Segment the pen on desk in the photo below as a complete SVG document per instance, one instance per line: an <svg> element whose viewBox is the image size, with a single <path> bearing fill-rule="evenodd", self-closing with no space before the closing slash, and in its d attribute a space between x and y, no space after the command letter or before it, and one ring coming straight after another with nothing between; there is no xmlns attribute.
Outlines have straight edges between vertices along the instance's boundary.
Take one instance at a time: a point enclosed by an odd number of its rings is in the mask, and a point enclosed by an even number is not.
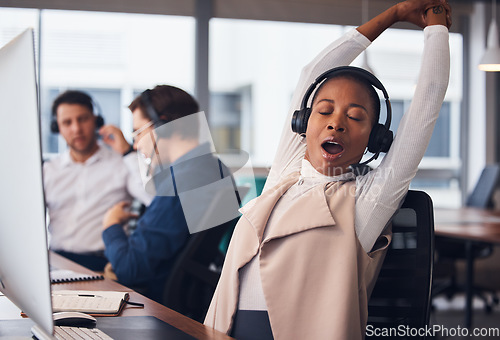
<svg viewBox="0 0 500 340"><path fill-rule="evenodd" d="M125 303L129 305L140 307L144 307L144 304L143 303L133 302L126 300L124 300Z"/></svg>

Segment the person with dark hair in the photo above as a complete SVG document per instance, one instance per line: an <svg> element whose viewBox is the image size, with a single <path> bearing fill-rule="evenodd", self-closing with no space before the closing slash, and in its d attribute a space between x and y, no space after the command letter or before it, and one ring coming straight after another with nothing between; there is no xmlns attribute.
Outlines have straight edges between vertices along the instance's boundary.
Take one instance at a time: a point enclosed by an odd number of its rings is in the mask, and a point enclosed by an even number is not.
<svg viewBox="0 0 500 340"><path fill-rule="evenodd" d="M212 184L228 180L233 191L233 179L228 169L214 154L210 142L200 143L199 105L192 96L177 87L166 85L160 85L145 91L131 102L129 107L133 114L134 146L143 158L144 166L143 180L148 192L155 194L155 198L142 216L138 219L135 231L128 237L121 226L134 216L129 212L127 202L118 203L107 212L103 220L103 239L106 246L106 255L110 263L105 273L109 276L115 276L120 283L138 289L147 296L162 303L163 288L177 256L188 240L190 233L200 231L199 226L206 214L211 212L208 207L213 199L211 191L203 190ZM196 205L186 198L190 192L196 195Z"/></svg>
<svg viewBox="0 0 500 340"><path fill-rule="evenodd" d="M144 190L140 178L135 153L130 152L130 146L126 141L120 145L114 141L120 141L119 136L123 136L119 129L111 125L104 125L103 117L95 113L93 100L87 93L75 90L69 90L60 94L53 102L52 113L51 132L60 134L65 140L69 149L56 158L44 163L44 188L49 217L50 249L68 258L93 270L102 271L107 261L104 255L104 244L101 238L101 221L106 211L117 202L136 199L147 205L153 200ZM98 134L102 135L105 145L97 140Z"/></svg>
<svg viewBox="0 0 500 340"><path fill-rule="evenodd" d="M293 96L289 116L263 193L242 208L242 215L234 231L225 260L220 279L204 323L239 340L298 339L361 340L365 338L369 299L388 245L391 241L390 222L405 196L430 140L448 85L450 60L448 38L450 8L446 0L407 0L396 4L332 43L304 68ZM348 65L388 28L402 20L423 28L424 47L420 73L411 106L402 119L394 141L386 123L380 124L377 119L380 108L370 88L375 87L383 92L388 113L391 107L388 96L380 81L368 71ZM367 150L373 153L387 152L379 166L371 171L361 174L355 172Z"/></svg>

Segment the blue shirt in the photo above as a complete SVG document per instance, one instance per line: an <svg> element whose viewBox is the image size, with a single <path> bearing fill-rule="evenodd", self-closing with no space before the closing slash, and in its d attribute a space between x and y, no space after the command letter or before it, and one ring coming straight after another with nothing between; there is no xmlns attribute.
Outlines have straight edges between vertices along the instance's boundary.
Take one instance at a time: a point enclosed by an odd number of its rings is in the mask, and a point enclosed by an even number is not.
<svg viewBox="0 0 500 340"><path fill-rule="evenodd" d="M214 171L208 171L207 164L222 164L209 150L209 145L202 144L189 152L170 165L162 165L163 173L155 177L155 184L160 195L155 197L143 215L138 219L136 230L128 237L120 224L116 224L103 231L102 237L105 244L105 254L111 264L119 282L134 289L140 290L143 294L161 303L165 284L176 258L187 242L190 235L179 196L177 192L183 184L196 182L198 187L231 175L225 166L221 165L221 171L217 165ZM190 177L193 181L187 181ZM174 174L173 178L169 177Z"/></svg>
<svg viewBox="0 0 500 340"><path fill-rule="evenodd" d="M157 301L161 301L165 283L177 255L190 237L179 198L175 196L156 196L144 214L138 219L136 231L128 237L120 224L116 224L103 231L103 239L106 246L105 254L112 265L115 273L121 283L132 288L141 288L145 295Z"/></svg>

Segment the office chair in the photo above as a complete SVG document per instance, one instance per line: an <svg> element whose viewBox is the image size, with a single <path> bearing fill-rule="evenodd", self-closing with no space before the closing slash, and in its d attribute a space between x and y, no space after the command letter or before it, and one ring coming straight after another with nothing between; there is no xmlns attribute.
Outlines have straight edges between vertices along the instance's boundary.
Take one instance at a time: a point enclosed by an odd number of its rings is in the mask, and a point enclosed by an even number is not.
<svg viewBox="0 0 500 340"><path fill-rule="evenodd" d="M466 260L466 246L464 241L458 239L454 239L443 237L436 237L436 270L440 277L445 277L447 280L436 280L433 292L433 297L444 293L450 299L457 293L465 290L462 286L458 284L457 275L455 267L456 260ZM466 201L466 206L471 207L476 207L484 209L490 209L494 207L492 198L500 176L500 164L488 165L484 168L476 185L472 192L468 197ZM499 299L494 290L489 290L474 286L474 295L483 300L486 312L490 313L495 305L499 304ZM489 256L493 253L494 245L483 242L475 242L472 247L473 259L484 258ZM489 293L490 299L486 293Z"/></svg>
<svg viewBox="0 0 500 340"><path fill-rule="evenodd" d="M172 309L197 321L202 322L207 311L219 279L224 259L224 255L220 252L219 247L220 241L227 231L232 229L236 223L237 218L224 224L192 235L186 246L178 257L165 286L162 304Z"/></svg>
<svg viewBox="0 0 500 340"><path fill-rule="evenodd" d="M239 217L215 227L191 235L186 245L180 254L179 254L165 285L162 304L180 313L200 322L203 322L219 279L225 257L225 253L220 246L223 239L231 236ZM237 189L239 205L248 191L248 187L238 186Z"/></svg>
<svg viewBox="0 0 500 340"><path fill-rule="evenodd" d="M407 195L400 209L395 215L392 221L392 240L381 268L379 275L368 303L368 325L374 329L398 329L399 325L412 328L422 328L429 324L432 274L433 270L434 236L433 204L431 198L424 192L410 190ZM405 339L400 334L393 337L380 337L386 339ZM379 337L374 336L367 336L368 339L374 339ZM419 337L411 337L412 340Z"/></svg>

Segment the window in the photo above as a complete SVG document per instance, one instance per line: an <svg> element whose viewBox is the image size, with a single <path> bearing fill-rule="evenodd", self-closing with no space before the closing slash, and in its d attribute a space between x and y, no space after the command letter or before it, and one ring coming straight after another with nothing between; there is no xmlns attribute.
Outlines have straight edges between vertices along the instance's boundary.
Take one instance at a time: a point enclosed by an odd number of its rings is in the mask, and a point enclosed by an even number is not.
<svg viewBox="0 0 500 340"><path fill-rule="evenodd" d="M222 93L228 94L233 93L242 98L242 110L240 119L240 143L242 150L251 154L253 166L266 167L270 165L274 156L284 122L288 112L292 93L296 85L302 68L333 39L341 36L344 28L339 26L280 22L222 19L211 19L210 24L210 90L212 94L210 117L219 122L218 116L222 117L224 108L231 107L232 96L218 96ZM216 141L226 138L228 130L220 130L218 125L217 130L222 134L213 136ZM223 104L224 99L227 103Z"/></svg>
<svg viewBox="0 0 500 340"><path fill-rule="evenodd" d="M209 124L211 129L211 133L216 149L219 153L237 153L241 148L242 102L242 94L235 92L220 93L211 93L210 102L211 108L209 118Z"/></svg>
<svg viewBox="0 0 500 340"><path fill-rule="evenodd" d="M134 97L134 89L152 87L158 84L171 84L182 88L191 93L194 86L194 18L173 16L69 11L0 8L0 47L28 27L38 27L38 18L41 17L41 39L40 96L42 119L42 141L44 153L56 153L65 149L65 143L62 139L50 133L51 107L52 101L58 93L67 89L79 89L89 92L102 111L106 122L120 126L128 138L132 128L131 115L127 107ZM38 47L38 31L34 35Z"/></svg>
<svg viewBox="0 0 500 340"><path fill-rule="evenodd" d="M29 27L36 28L38 27L38 15L39 11L34 9L0 8L0 47L6 44L16 36L21 33ZM35 32L35 38L37 42L37 29ZM36 41L35 44L36 47Z"/></svg>
<svg viewBox="0 0 500 340"><path fill-rule="evenodd" d="M424 157L432 157L451 158L452 156L457 157L456 152L452 147L452 145L457 145L458 141L452 140L452 135L451 131L454 124L453 124L451 114L451 103L446 101L443 104L436 123L431 140L427 149ZM396 100L391 100L392 118L391 130L396 131L403 116L411 102L410 101ZM456 117L457 121L460 117Z"/></svg>
<svg viewBox="0 0 500 340"><path fill-rule="evenodd" d="M51 103L54 96L53 90L78 89L88 91L99 106L106 122L120 126L126 137L130 138L132 116L127 108L134 97L136 88L149 88L159 84L168 84L178 86L190 92L194 87L194 18L184 17L132 14L43 10L42 15L42 97L41 101L44 125L48 125ZM65 141L59 141L59 148L54 148L54 143L46 144L45 152L57 152L64 149Z"/></svg>
<svg viewBox="0 0 500 340"><path fill-rule="evenodd" d="M28 26L38 27L38 13L41 17L41 89L42 125L44 152L55 153L64 149L64 142L48 133L51 101L57 93L69 88L88 90L101 105L106 121L118 124L129 138L131 129L131 115L127 108L138 89L150 88L157 84L170 84L181 87L191 93L194 88L194 18L189 17L72 11L13 9L0 8L0 45L5 43ZM290 100L302 68L325 47L353 27L296 23L225 19L210 20L210 63L209 67L211 100L209 115L213 138L219 152L232 155L240 150L250 153L253 165L264 168L271 165L289 108ZM457 34L450 34L451 58L450 84L435 132L412 186L429 192L437 206L458 206L460 202L459 174L461 161L459 151L462 90L462 37ZM368 48L368 58L370 66L389 92L394 112L393 130L397 127L398 121L410 102L419 71L424 37L420 30L389 29ZM361 57L353 63L360 66Z"/></svg>

